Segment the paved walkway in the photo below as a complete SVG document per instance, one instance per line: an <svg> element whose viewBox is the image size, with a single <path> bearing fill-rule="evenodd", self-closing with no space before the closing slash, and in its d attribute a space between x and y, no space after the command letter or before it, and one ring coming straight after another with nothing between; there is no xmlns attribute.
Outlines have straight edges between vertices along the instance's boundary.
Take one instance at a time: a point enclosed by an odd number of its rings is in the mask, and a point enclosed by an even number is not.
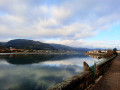
<svg viewBox="0 0 120 90"><path fill-rule="evenodd" d="M120 90L120 55L118 56L113 60L112 64L109 69L105 74L101 80L96 84L92 90Z"/></svg>

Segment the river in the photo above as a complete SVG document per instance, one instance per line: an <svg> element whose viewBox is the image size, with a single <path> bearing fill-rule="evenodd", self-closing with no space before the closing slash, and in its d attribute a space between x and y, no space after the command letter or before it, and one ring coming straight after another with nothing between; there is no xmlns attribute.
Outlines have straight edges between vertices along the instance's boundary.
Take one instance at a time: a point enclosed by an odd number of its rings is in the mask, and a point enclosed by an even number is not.
<svg viewBox="0 0 120 90"><path fill-rule="evenodd" d="M13 90L45 90L75 75L83 71L83 61L86 61L90 66L94 64L94 62L97 62L101 60L101 59L99 60L83 54L0 54L0 90L12 89Z"/></svg>

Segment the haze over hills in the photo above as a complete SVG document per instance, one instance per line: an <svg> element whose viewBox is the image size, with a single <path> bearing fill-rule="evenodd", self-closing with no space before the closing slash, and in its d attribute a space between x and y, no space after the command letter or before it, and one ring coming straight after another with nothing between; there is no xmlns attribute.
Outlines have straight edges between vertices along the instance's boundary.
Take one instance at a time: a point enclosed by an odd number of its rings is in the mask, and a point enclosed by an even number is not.
<svg viewBox="0 0 120 90"><path fill-rule="evenodd" d="M12 47L18 49L26 49L41 50L60 50L71 51L75 51L82 52L91 50L92 49L84 48L76 48L64 45L56 44L52 44L44 43L37 41L30 40L24 39L13 39L15 40L11 40L7 42L2 43L4 42L0 42L0 46L1 50L3 48L8 48Z"/></svg>
<svg viewBox="0 0 120 90"><path fill-rule="evenodd" d="M59 50L63 50L72 51L76 51L80 52L89 51L93 49L83 48L79 48L75 47L77 48L73 47L67 46L66 45L56 44L49 44Z"/></svg>

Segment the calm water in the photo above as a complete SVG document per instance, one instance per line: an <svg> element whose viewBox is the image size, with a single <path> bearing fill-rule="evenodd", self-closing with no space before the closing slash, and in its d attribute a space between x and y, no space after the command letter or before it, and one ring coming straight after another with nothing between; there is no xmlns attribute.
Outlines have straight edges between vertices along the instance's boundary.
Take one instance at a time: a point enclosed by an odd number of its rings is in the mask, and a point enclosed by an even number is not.
<svg viewBox="0 0 120 90"><path fill-rule="evenodd" d="M85 55L83 54L77 54L71 55L63 54L65 55L53 54L12 54L8 55L4 54L0 54L0 90L6 89L21 90L32 90L30 89L39 90L45 90L50 87L57 84L57 83L61 82L66 79L67 79L72 76L81 72L82 72L83 66L83 61L85 61L90 65L91 65L95 64L93 63L98 61L99 60Z"/></svg>

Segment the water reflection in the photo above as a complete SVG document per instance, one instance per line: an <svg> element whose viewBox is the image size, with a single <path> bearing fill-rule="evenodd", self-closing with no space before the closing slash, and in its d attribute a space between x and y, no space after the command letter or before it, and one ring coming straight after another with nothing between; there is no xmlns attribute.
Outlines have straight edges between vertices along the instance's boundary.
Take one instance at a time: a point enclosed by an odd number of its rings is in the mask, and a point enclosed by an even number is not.
<svg viewBox="0 0 120 90"><path fill-rule="evenodd" d="M25 65L23 64L29 64L38 63L44 61L46 61L51 60L49 61L63 60L72 58L76 57L77 58L81 58L88 57L86 55L82 54L69 54L71 55L67 54L12 54L8 55L0 55L0 60L2 58L6 59L6 60L8 63L21 65L21 64Z"/></svg>
<svg viewBox="0 0 120 90"><path fill-rule="evenodd" d="M76 74L81 72L82 70L82 65L83 61L85 61L91 65L94 63L94 60L98 60L82 54L71 55L65 54L67 55L49 54L30 54L23 55L25 54L16 54L18 55L12 54L14 55L1 55L0 58L0 90L6 89L19 90L29 90L33 89L38 90L45 90L50 87L70 77L71 77Z"/></svg>
<svg viewBox="0 0 120 90"><path fill-rule="evenodd" d="M89 55L90 57L98 59L106 59L102 56L98 55Z"/></svg>

